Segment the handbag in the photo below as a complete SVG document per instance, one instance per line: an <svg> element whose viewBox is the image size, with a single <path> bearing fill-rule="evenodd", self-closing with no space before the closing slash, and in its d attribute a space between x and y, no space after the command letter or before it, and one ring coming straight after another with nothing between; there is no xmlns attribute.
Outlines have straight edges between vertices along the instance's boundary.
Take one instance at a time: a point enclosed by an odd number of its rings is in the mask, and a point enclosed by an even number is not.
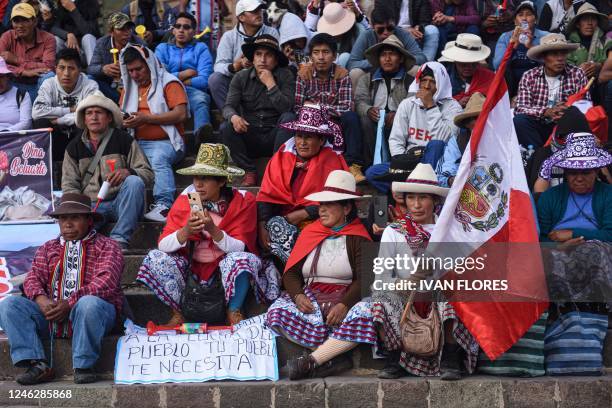
<svg viewBox="0 0 612 408"><path fill-rule="evenodd" d="M348 289L348 285L337 289L329 293L323 292L315 288L310 289L315 298L323 316L324 320L326 320L329 313L333 307L341 301ZM310 270L310 276L312 280L308 283L310 284L316 275L317 271L317 266L321 250L321 243L316 248Z"/></svg>
<svg viewBox="0 0 612 408"><path fill-rule="evenodd" d="M603 366L603 360L602 353L608 326L608 315L577 310L573 310L567 313L559 314L558 318L547 328L545 335L545 344L544 349L547 375L586 375L597 376L602 374Z"/></svg>
<svg viewBox="0 0 612 408"><path fill-rule="evenodd" d="M431 302L431 309L428 316L422 318L416 311L413 303L415 292L413 291L410 296L402 314L400 321L400 333L403 349L407 353L422 357L432 357L439 353L442 343L442 323L437 308L436 302Z"/></svg>
<svg viewBox="0 0 612 408"><path fill-rule="evenodd" d="M181 311L186 321L197 323L207 323L212 324L225 322L226 317L225 308L225 292L221 280L218 268L212 276L212 281L210 285L201 285L198 279L194 277L191 271L191 265L195 243L191 240L189 250L189 256L185 288L182 294L180 303Z"/></svg>

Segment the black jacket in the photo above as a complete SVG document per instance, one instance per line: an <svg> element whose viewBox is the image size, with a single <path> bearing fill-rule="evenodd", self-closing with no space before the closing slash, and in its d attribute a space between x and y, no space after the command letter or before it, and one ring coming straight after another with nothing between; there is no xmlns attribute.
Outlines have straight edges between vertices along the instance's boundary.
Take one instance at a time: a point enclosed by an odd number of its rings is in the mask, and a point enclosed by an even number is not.
<svg viewBox="0 0 612 408"><path fill-rule="evenodd" d="M100 13L100 8L97 0L75 0L76 10L69 12L59 4L53 11L53 19L50 27L47 27L47 31L64 40L66 40L68 33L72 33L80 39L86 34L93 34L97 39L100 35L97 19ZM45 23L47 26L49 23Z"/></svg>
<svg viewBox="0 0 612 408"><path fill-rule="evenodd" d="M424 26L431 24L432 18L432 14L431 5L429 0L409 0L409 18L411 27L420 26L420 31L423 31ZM399 18L402 0L375 0L375 6L380 3L390 4L398 18Z"/></svg>

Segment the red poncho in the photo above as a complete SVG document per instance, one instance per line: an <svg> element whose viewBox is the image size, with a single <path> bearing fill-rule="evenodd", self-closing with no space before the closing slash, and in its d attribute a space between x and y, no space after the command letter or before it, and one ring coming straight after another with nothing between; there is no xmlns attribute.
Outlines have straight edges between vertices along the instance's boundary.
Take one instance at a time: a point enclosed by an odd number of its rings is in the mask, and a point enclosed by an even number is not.
<svg viewBox="0 0 612 408"><path fill-rule="evenodd" d="M222 230L228 235L245 243L246 247L250 252L257 253L256 243L257 235L256 225L257 213L256 203L254 195L249 192L243 193L235 189L233 191L233 197L224 216L218 226ZM187 194L181 194L177 199L170 210L167 217L167 221L158 242L167 236L184 227L187 223L191 212ZM195 274L202 280L208 281L224 256L219 256L215 261L207 263L202 263L192 260L191 270ZM189 240L199 242L205 238L201 234L189 236ZM180 249L181 255L188 256L188 247Z"/></svg>
<svg viewBox="0 0 612 408"><path fill-rule="evenodd" d="M348 167L343 157L335 152L329 146L324 146L317 155L308 160L302 183L295 195L292 189L291 179L299 157L291 149L287 149L287 144L294 142L291 140L280 147L279 151L273 155L267 166L257 198L257 202L265 202L287 206L293 209L301 208L311 205L317 205L317 203L304 199L308 195L322 190L329 173L334 170L343 170L348 171Z"/></svg>
<svg viewBox="0 0 612 408"><path fill-rule="evenodd" d="M317 220L306 227L300 234L285 266L285 272L304 258L324 240L329 237L334 236L351 236L349 235L362 236L371 242L371 238L366 229L357 217L352 222L347 225L337 232L321 224L320 220Z"/></svg>

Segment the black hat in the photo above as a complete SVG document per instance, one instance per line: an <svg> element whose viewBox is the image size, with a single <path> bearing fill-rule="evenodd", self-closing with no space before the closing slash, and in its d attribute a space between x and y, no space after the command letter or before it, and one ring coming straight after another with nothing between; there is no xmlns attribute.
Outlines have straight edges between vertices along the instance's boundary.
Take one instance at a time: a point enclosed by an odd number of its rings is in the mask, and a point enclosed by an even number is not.
<svg viewBox="0 0 612 408"><path fill-rule="evenodd" d="M278 61L278 66L284 67L288 65L288 59L281 50L279 46L278 40L272 36L268 34L263 34L250 41L248 39L242 46L242 51L245 56L248 60L252 62L255 51L258 48L268 48L276 54Z"/></svg>
<svg viewBox="0 0 612 408"><path fill-rule="evenodd" d="M560 144L565 144L565 139L569 133L592 133L585 115L575 106L570 106L564 113L562 117L558 120L556 130L554 137Z"/></svg>
<svg viewBox="0 0 612 408"><path fill-rule="evenodd" d="M64 193L61 198L60 205L52 212L49 215L54 218L58 218L62 215L73 215L77 214L90 215L94 217L94 220L99 221L103 219L102 215L91 210L91 199L86 195L75 193Z"/></svg>
<svg viewBox="0 0 612 408"><path fill-rule="evenodd" d="M516 8L514 14L515 18L522 9L527 8L531 10L536 18L537 20L537 10L533 2L528 0L525 0L520 3Z"/></svg>
<svg viewBox="0 0 612 408"><path fill-rule="evenodd" d="M398 181L406 181L409 174L413 171L417 164L421 162L425 151L425 147L419 146L414 146L407 153L394 156L391 158L389 171L382 175L372 178L377 181L385 181L389 182Z"/></svg>

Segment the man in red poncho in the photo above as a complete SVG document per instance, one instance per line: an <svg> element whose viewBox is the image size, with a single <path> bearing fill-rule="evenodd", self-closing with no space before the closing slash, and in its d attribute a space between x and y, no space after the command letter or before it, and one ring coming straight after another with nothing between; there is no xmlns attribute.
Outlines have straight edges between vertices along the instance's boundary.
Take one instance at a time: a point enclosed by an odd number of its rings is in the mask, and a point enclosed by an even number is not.
<svg viewBox="0 0 612 408"><path fill-rule="evenodd" d="M298 120L280 125L284 128L295 132L295 136L280 147L268 163L257 198L258 222L259 237L261 246L285 263L298 235L298 231L313 220L318 219L318 205L306 199L307 195L321 190L329 173L334 170L348 170L347 164L340 154L336 153L326 138L333 136L333 131L326 114L319 106L306 105L300 110Z"/></svg>
<svg viewBox="0 0 612 408"><path fill-rule="evenodd" d="M194 182L177 199L170 210L167 221L159 240L158 249L152 250L145 258L136 279L148 286L162 302L172 308L173 314L167 325L182 324L190 316L184 316L181 309L181 299L189 272L200 285L212 286L221 278L227 304L227 322L233 325L243 320L241 309L250 287L253 286L257 300L270 302L276 299L280 293L277 270L271 262L264 262L256 254L256 226L253 221L256 217L256 203L253 194L226 186L232 177L244 174L242 169L228 165L230 154L226 146L219 144L201 144L195 165L176 171L180 174L194 176ZM190 207L188 193L198 192L204 211L195 211Z"/></svg>

